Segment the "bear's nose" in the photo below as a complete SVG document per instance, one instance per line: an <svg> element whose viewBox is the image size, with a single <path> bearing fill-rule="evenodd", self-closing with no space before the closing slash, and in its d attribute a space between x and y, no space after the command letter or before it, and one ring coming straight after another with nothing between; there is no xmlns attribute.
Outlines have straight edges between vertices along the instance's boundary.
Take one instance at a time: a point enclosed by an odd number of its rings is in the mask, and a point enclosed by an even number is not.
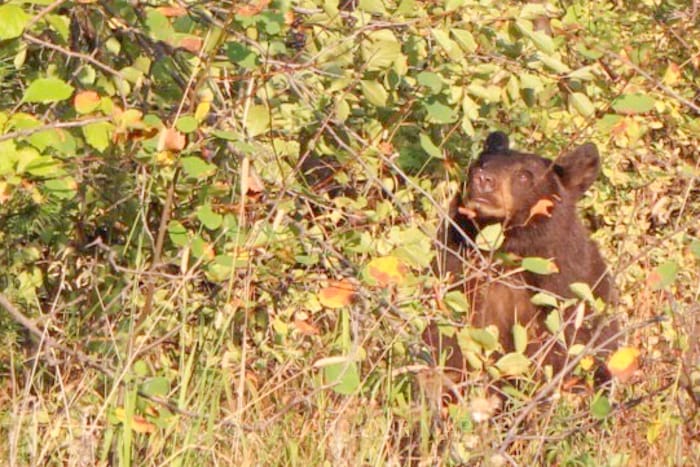
<svg viewBox="0 0 700 467"><path fill-rule="evenodd" d="M488 193L493 191L495 186L494 180L494 176L487 174L482 168L477 168L474 174L473 179L474 186L477 192L482 193Z"/></svg>

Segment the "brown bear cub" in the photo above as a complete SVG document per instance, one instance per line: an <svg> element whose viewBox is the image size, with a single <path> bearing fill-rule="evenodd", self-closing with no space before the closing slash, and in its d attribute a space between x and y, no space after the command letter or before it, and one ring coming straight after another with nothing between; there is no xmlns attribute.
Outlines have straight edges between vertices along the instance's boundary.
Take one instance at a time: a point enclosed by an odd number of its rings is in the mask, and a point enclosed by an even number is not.
<svg viewBox="0 0 700 467"><path fill-rule="evenodd" d="M462 286L471 306L470 324L476 327L494 326L498 329L500 343L506 353L515 351L512 328L516 322L528 329L527 355L540 366L551 364L555 373L561 370L569 359L568 350L573 344L587 344L597 334L593 347L606 352L616 348L617 323L597 315L587 303L582 315L580 307L572 306L564 311L561 321L564 327L563 340L554 338L544 324L550 309L533 305L530 298L540 290L561 299L574 298L570 283L586 283L595 297L608 304L613 301L614 287L600 252L577 215L575 204L598 176L600 162L596 146L590 143L582 145L555 161L510 149L508 138L504 133L496 132L489 135L479 158L469 168L465 196L458 194L450 204L449 219L442 226L438 234L440 249L435 265L436 272L442 276L448 274L453 278L453 288ZM537 257L553 260L559 272L544 275L525 271L517 273L494 267L488 261L489 253L480 251L474 242L481 228L494 223L502 223L504 240L498 251L521 257ZM455 337L441 336L436 324L431 324L422 335L437 362L442 352L446 368L456 372L457 379L466 365ZM609 378L604 367L600 366L595 379L599 381Z"/></svg>

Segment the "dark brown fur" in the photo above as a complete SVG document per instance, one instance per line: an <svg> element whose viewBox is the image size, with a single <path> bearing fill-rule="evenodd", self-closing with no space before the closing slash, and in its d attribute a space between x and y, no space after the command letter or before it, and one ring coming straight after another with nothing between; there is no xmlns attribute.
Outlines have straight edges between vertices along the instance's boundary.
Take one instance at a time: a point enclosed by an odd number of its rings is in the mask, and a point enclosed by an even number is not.
<svg viewBox="0 0 700 467"><path fill-rule="evenodd" d="M569 325L566 334L567 345L558 347L545 330L544 321L548 311L535 307L530 299L538 289L562 298L574 298L569 284L576 282L588 283L595 295L610 304L614 297L614 287L600 252L576 213L575 204L596 178L599 170L599 153L593 144L586 144L561 157L556 163L538 156L509 150L507 135L497 132L488 137L482 154L470 168L467 182L466 199L458 194L451 204L449 212L451 221L443 224L438 236L444 247L440 249L435 268L440 275L448 274L461 281L472 306L470 323L478 328L493 324L498 328L500 342L505 352L514 351L512 328L516 321L528 327L529 343L526 354L540 358L542 363L552 365L556 372L563 368L567 357L566 347L574 343L587 344L601 320L598 316L587 320L579 330ZM558 274L542 275L526 272L498 280L500 273L489 266L473 243L479 229L496 222L503 223L505 239L500 250L523 257L552 258L560 270ZM426 329L423 338L437 356L442 350L447 356L445 367L460 371L464 366L463 358L455 339L441 336L437 326L433 324ZM604 326L597 343L607 340L617 332L617 324ZM553 204L548 215L532 207L543 199ZM565 311L564 320L570 319L574 309ZM605 346L606 351L616 346L614 342ZM588 308L585 314L589 319L593 312ZM551 346L546 349L541 349L546 341Z"/></svg>

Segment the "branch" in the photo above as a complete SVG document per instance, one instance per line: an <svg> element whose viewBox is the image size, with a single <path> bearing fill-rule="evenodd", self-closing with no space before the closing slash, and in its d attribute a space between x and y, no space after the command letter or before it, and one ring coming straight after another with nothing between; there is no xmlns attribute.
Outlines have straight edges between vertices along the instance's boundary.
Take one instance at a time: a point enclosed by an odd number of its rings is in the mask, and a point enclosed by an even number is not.
<svg viewBox="0 0 700 467"><path fill-rule="evenodd" d="M95 123L105 122L111 120L111 117L104 116L102 117L97 117L80 120L69 121L65 122L58 122L14 132L0 135L0 142L11 139L18 138L22 138L39 132L53 129L66 128L80 127Z"/></svg>

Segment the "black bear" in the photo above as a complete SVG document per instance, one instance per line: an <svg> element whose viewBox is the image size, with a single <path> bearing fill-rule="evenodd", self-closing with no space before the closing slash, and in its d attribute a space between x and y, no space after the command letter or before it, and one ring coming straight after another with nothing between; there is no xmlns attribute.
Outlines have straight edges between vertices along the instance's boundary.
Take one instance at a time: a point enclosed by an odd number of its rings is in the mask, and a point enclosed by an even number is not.
<svg viewBox="0 0 700 467"><path fill-rule="evenodd" d="M535 155L511 150L505 133L497 132L488 135L482 154L469 168L465 193L456 195L450 205L449 218L439 230L438 239L441 246L434 268L441 275L449 274L454 278L453 287L461 286L469 299L471 310L470 323L476 327L496 325L504 352L514 352L512 328L516 322L528 327L528 344L526 353L541 364L551 364L555 371L561 370L568 359L567 350L574 343L587 344L598 326L603 326L595 343L606 343L602 350L608 351L616 347L617 322L604 320L587 306L582 313L574 306L565 310L562 322L566 323L564 342L552 338L544 325L549 309L532 305L531 298L539 290L564 299L576 297L569 285L573 283L586 283L595 295L606 303L613 302L614 286L600 252L577 215L575 204L597 177L600 165L598 151L593 143L584 144L554 161ZM504 239L498 250L522 257L537 257L553 260L559 272L544 275L525 271L509 274L490 267L474 241L482 227L501 222ZM436 358L443 352L446 369L462 371L464 363L456 338L441 336L436 324L431 324L422 335ZM600 367L604 378L605 369Z"/></svg>

